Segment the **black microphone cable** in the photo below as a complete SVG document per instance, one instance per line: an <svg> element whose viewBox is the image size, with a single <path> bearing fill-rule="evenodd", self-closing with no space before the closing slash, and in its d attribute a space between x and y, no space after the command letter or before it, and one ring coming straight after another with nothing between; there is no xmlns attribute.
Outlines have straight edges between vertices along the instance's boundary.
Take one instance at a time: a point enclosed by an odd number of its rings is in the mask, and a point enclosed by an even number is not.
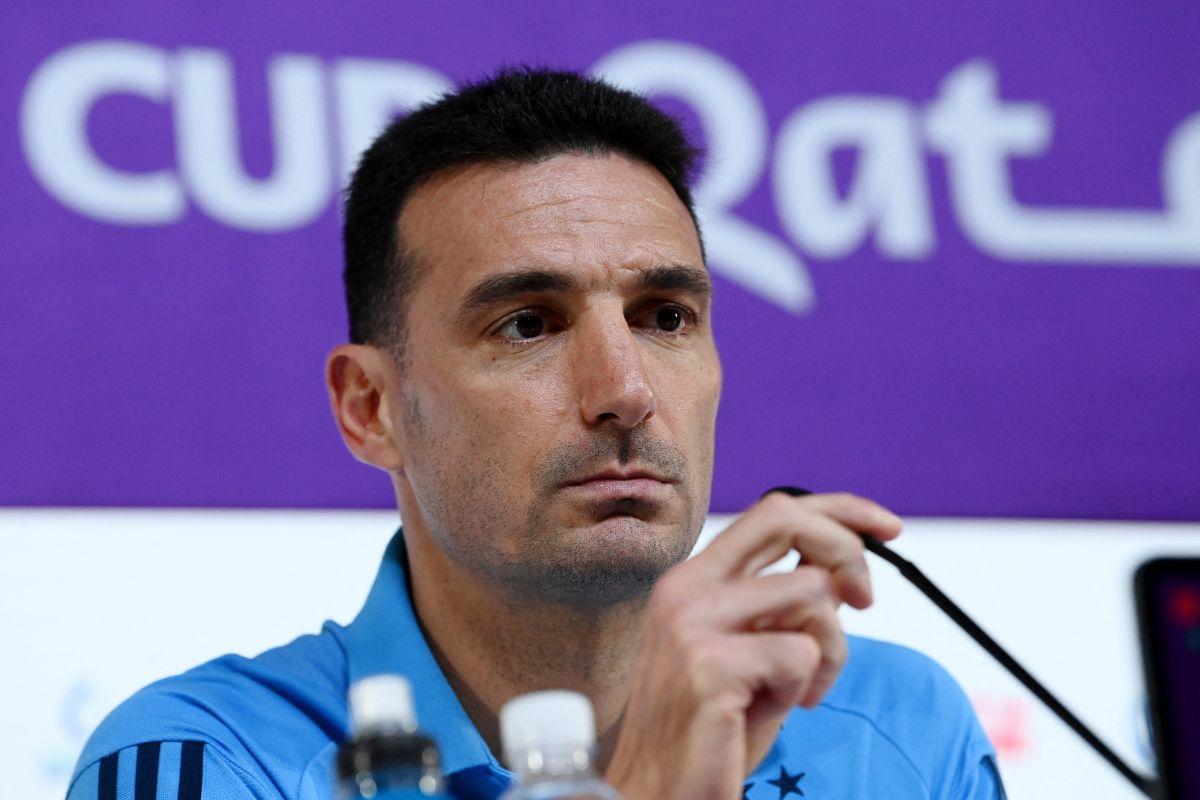
<svg viewBox="0 0 1200 800"><path fill-rule="evenodd" d="M1148 797L1155 797L1155 781L1138 773L1124 761L1058 699L912 563L888 548L885 544L871 536L859 533L867 550L891 564L911 583L928 598L1032 693L1062 721L1141 792ZM779 486L769 490L765 494L778 491L796 497L814 494L808 490L789 486Z"/></svg>

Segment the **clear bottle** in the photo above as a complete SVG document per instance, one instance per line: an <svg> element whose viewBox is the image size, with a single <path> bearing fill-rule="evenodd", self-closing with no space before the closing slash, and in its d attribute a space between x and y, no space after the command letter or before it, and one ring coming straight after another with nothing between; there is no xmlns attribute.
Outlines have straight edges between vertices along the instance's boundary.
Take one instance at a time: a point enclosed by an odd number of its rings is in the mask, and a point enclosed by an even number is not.
<svg viewBox="0 0 1200 800"><path fill-rule="evenodd" d="M592 762L595 739L595 724L591 704L582 694L566 691L543 691L524 695L507 702L500 711L501 734L506 761L515 774L516 782L500 800L620 800L618 793L595 773Z"/></svg>
<svg viewBox="0 0 1200 800"><path fill-rule="evenodd" d="M439 753L434 741L419 732L410 683L400 675L385 674L364 678L351 685L349 692L350 739L339 748L337 762L339 800L426 800L430 798L445 798Z"/></svg>

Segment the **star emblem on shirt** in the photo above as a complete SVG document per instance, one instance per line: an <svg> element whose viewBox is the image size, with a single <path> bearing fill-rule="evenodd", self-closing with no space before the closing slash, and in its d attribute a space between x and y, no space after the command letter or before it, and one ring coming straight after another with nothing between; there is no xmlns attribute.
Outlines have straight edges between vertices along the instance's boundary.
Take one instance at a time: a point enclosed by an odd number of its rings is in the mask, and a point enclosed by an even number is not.
<svg viewBox="0 0 1200 800"><path fill-rule="evenodd" d="M782 800L791 794L795 794L799 796L804 796L804 792L798 787L798 783L804 778L805 772L799 772L795 774L790 774L781 764L779 777L775 779L771 779L765 782L779 788L779 800Z"/></svg>

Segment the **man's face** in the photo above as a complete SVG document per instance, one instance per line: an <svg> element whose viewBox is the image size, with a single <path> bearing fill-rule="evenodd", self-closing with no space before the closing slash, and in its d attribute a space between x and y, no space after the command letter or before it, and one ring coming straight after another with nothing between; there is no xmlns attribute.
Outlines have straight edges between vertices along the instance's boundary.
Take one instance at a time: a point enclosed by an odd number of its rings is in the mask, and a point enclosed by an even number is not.
<svg viewBox="0 0 1200 800"><path fill-rule="evenodd" d="M532 599L576 605L604 605L644 595L663 572L689 554L707 512L721 372L709 321L711 290L694 224L665 179L653 168L620 155L560 155L530 166L472 165L438 175L413 193L399 219L401 237L421 276L408 300L406 355L393 414L404 452L398 487L406 526L421 526L446 557L483 579Z"/></svg>

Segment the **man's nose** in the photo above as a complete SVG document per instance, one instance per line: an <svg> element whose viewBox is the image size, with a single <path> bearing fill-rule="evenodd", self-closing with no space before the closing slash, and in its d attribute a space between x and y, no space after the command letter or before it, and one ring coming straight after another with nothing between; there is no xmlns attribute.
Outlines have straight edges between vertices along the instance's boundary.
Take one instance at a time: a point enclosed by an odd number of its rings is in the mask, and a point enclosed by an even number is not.
<svg viewBox="0 0 1200 800"><path fill-rule="evenodd" d="M609 422L623 428L634 428L654 415L656 402L650 378L644 363L645 352L623 317L618 320L598 322L583 327L574 352L574 370L580 394L581 411L585 424L598 425Z"/></svg>

